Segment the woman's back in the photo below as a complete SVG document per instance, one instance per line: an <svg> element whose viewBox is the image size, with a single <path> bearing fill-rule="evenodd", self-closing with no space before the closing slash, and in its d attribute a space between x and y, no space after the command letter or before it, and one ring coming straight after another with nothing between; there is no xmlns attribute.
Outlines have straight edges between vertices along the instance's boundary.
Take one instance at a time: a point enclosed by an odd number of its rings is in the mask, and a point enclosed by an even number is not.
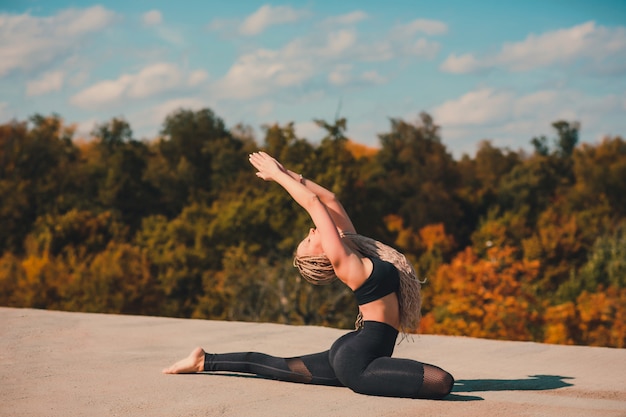
<svg viewBox="0 0 626 417"><path fill-rule="evenodd" d="M400 311L398 298L397 294L400 288L400 280L399 273L395 266L390 263L377 258L370 258L366 257L361 259L367 265L371 264L371 268L365 268L370 271L367 279L363 282L355 289L353 289L362 315L364 320L383 322L392 326L397 330L400 324Z"/></svg>

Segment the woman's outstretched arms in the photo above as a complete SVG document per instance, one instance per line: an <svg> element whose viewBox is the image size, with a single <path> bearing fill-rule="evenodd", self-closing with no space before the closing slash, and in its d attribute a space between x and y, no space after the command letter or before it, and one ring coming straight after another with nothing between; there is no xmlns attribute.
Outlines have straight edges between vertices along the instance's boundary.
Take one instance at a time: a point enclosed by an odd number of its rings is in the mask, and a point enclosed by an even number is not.
<svg viewBox="0 0 626 417"><path fill-rule="evenodd" d="M308 212L316 227L320 231L324 237L322 244L324 251L334 265L333 257L338 257L337 262L339 262L342 255L346 255L346 249L341 241L337 228L327 207L316 194L297 179L293 178L281 164L265 152L258 152L250 155L250 162L258 171L255 175L267 181L274 181L280 185L291 195L294 200Z"/></svg>
<svg viewBox="0 0 626 417"><path fill-rule="evenodd" d="M274 181L281 185L292 197L295 201L308 211L310 204L315 200L319 200L315 193L307 188L297 180L293 178L281 164L267 153L263 152L256 152L249 155L250 162L258 171L256 174L258 177L267 181Z"/></svg>
<svg viewBox="0 0 626 417"><path fill-rule="evenodd" d="M352 233L357 233L352 222L340 201L336 197L334 193L311 180L303 177L303 176L285 168L280 162L263 152L258 152L259 155L265 154L274 160L280 170L288 174L293 179L298 181L317 196L327 208L338 229L343 232ZM264 174L257 172L256 175L263 179L271 180L271 178L264 178ZM252 164L252 159L250 161Z"/></svg>
<svg viewBox="0 0 626 417"><path fill-rule="evenodd" d="M324 253L330 261L337 276L347 285L351 288L357 288L367 277L371 271L371 263L368 270L361 257L344 244L331 211L317 194L299 180L299 175L295 178L277 161L265 152L257 152L250 155L250 162L258 171L255 175L267 181L275 181L285 189L299 205L305 209L313 221L321 237L321 245ZM337 213L346 213L334 197L333 201L337 202L335 215L342 215ZM330 192L319 186L314 189L328 197ZM339 218L346 224L351 225L347 216Z"/></svg>
<svg viewBox="0 0 626 417"><path fill-rule="evenodd" d="M356 233L354 226L343 206L334 193L311 180L307 179L292 171L286 170L287 173L294 179L299 181L308 189L315 193L327 207L331 216L339 230L349 233Z"/></svg>
<svg viewBox="0 0 626 417"><path fill-rule="evenodd" d="M353 253L351 249L344 245L331 212L316 193L300 182L299 177L295 178L277 161L269 155L263 152L258 152L250 155L250 162L258 171L256 175L265 180L272 180L278 183L291 195L293 199L307 211L322 237L321 242L324 253L329 259L339 278L342 279L342 272L355 267L355 261L358 261L358 267L362 268L362 261ZM318 186L317 190L323 192L323 188Z"/></svg>

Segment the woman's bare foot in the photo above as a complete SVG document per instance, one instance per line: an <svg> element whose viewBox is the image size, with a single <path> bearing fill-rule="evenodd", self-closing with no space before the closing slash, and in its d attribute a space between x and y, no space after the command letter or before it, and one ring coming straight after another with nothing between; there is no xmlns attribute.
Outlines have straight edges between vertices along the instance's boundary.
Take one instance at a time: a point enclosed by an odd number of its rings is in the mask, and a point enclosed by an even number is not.
<svg viewBox="0 0 626 417"><path fill-rule="evenodd" d="M202 348L198 347L191 352L187 357L177 362L171 366L162 370L163 373L168 374L195 373L204 371L204 362L205 352Z"/></svg>

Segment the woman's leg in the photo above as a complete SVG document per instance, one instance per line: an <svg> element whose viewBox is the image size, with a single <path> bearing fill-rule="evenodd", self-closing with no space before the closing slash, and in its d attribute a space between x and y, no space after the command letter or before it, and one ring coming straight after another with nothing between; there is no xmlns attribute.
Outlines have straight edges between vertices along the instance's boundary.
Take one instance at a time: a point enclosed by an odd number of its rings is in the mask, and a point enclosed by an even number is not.
<svg viewBox="0 0 626 417"><path fill-rule="evenodd" d="M452 375L446 371L436 366L428 364L423 364L424 369L422 386L418 393L419 398L426 398L441 399L448 395L452 390L454 383L454 379Z"/></svg>
<svg viewBox="0 0 626 417"><path fill-rule="evenodd" d="M248 352L217 354L207 354L201 348L197 348L188 357L165 369L164 373L186 373L208 371L224 371L251 374L283 381L335 386L342 386L330 365L328 358L328 351L298 357L282 358L255 352Z"/></svg>
<svg viewBox="0 0 626 417"><path fill-rule="evenodd" d="M443 398L451 391L454 381L451 375L438 367L407 359L391 358L397 335L397 331L390 326L375 322L365 322L365 326L361 331L344 336L332 345L329 356L334 370L339 380L346 386L359 393L371 395L412 398L429 398L434 399Z"/></svg>
<svg viewBox="0 0 626 417"><path fill-rule="evenodd" d="M346 385L355 391L363 394L396 397L430 399L441 399L448 395L452 389L454 382L453 377L447 372L438 367L412 360L406 359L382 357L374 360L360 372L351 373L346 381Z"/></svg>
<svg viewBox="0 0 626 417"><path fill-rule="evenodd" d="M373 325L366 322L365 328L358 332L352 332L338 339L329 351L292 358L280 358L252 352L221 354L207 354L200 348L195 349L188 357L163 370L164 373L192 373L206 371L223 371L247 373L285 381L335 386L346 386L357 392L364 394L395 397L439 399L445 397L451 390L455 380L449 373L438 367L407 359L391 358L397 335L395 329L381 323Z"/></svg>

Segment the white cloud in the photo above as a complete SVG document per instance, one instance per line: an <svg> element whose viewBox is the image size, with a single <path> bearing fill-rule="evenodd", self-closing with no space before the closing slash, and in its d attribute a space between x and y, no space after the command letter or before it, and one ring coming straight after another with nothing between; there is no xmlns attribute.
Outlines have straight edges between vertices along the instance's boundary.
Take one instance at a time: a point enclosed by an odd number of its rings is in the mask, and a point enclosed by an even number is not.
<svg viewBox="0 0 626 417"><path fill-rule="evenodd" d="M608 63L623 70L626 66L626 27L609 28L597 25L591 21L586 23L569 28L552 31L539 35L530 34L526 39L520 42L504 44L498 54L476 57L472 54L456 55L452 54L440 65L443 71L455 73L470 73L493 68L500 68L510 71L526 71L543 67L567 65L582 61L591 69L598 70L604 64ZM619 61L618 65L614 64L615 60Z"/></svg>
<svg viewBox="0 0 626 417"><path fill-rule="evenodd" d="M436 108L433 112L433 116L436 122L444 126L473 125L483 125L493 123L500 121L511 114L514 96L511 92L499 91L489 88L483 88L483 89L472 91L456 99L447 101Z"/></svg>
<svg viewBox="0 0 626 417"><path fill-rule="evenodd" d="M278 90L300 86L304 83L318 76L326 75L329 82L336 85L349 81L348 76L344 62L349 61L366 61L380 58L380 54L370 60L372 50L364 45L358 45L355 31L345 29L328 33L325 38L318 36L314 38L300 38L293 40L280 49L276 50L262 49L240 56L223 78L214 83L211 93L218 98L239 99L243 100L261 96L271 92L275 94Z"/></svg>
<svg viewBox="0 0 626 417"><path fill-rule="evenodd" d="M315 122L311 121L307 121L303 122L298 122L294 124L294 130L297 137L307 139L309 142L316 143L320 142L323 137L324 137L325 133L324 129L320 128Z"/></svg>
<svg viewBox="0 0 626 417"><path fill-rule="evenodd" d="M187 83L190 86L197 86L201 84L206 81L209 77L209 74L204 70L197 70L190 73L188 78Z"/></svg>
<svg viewBox="0 0 626 417"><path fill-rule="evenodd" d="M182 71L175 65L168 63L157 63L143 69L135 76L131 80L128 91L128 96L134 98L141 98L150 96L165 91L172 89L178 86L182 83L183 77Z"/></svg>
<svg viewBox="0 0 626 417"><path fill-rule="evenodd" d="M319 54L322 56L339 56L341 55L350 48L354 46L356 42L356 33L352 30L341 30L336 32L332 32L328 34L326 45L319 50Z"/></svg>
<svg viewBox="0 0 626 417"><path fill-rule="evenodd" d="M156 10L150 10L142 15L142 21L144 25L149 26L157 25L161 23L162 23L162 15L160 11Z"/></svg>
<svg viewBox="0 0 626 417"><path fill-rule="evenodd" d="M324 25L349 25L357 23L364 20L368 18L367 12L359 11L356 11L337 16L330 17L326 19L321 23Z"/></svg>
<svg viewBox="0 0 626 417"><path fill-rule="evenodd" d="M264 118L270 115L274 112L274 103L270 101L264 101L257 106L256 107L256 115L259 117Z"/></svg>
<svg viewBox="0 0 626 417"><path fill-rule="evenodd" d="M492 139L494 146L530 149L530 140L534 137L544 135L554 138L555 134L551 124L558 120L581 123L581 141L593 141L607 134L621 134L626 128L626 119L616 127L619 131L609 132L605 126L616 126L615 120L619 120L624 110L623 106L626 94L616 95L594 96L575 90L544 90L523 94L487 88L481 88L444 103L431 112L436 124L442 126L443 140L458 157L462 152L471 153L475 152L475 144L484 139Z"/></svg>
<svg viewBox="0 0 626 417"><path fill-rule="evenodd" d="M297 88L300 96L304 87L310 87L315 83L325 79L330 85L341 86L356 83L382 84L389 81L385 75L364 67L363 63L388 61L396 57L422 57L428 59L434 57L439 49L439 44L423 39L375 39L371 41L359 37L355 28L343 28L326 32L318 31L309 36L293 39L279 49L260 49L241 55L222 78L212 84L210 94L218 99L245 100L269 94L281 94L284 90ZM361 75L357 75L348 69L351 64Z"/></svg>
<svg viewBox="0 0 626 417"><path fill-rule="evenodd" d="M420 56L430 59L432 59L436 56L440 49L439 43L435 42L429 41L423 38L420 38L405 48L407 55L411 55Z"/></svg>
<svg viewBox="0 0 626 417"><path fill-rule="evenodd" d="M305 10L296 10L289 6L278 6L274 7L270 5L264 5L251 15L247 17L239 27L240 34L249 36L253 35L257 35L263 32L269 27L274 25L295 22L308 15L310 13Z"/></svg>
<svg viewBox="0 0 626 417"><path fill-rule="evenodd" d="M359 42L355 39L355 44L351 47L347 59L353 59L361 61L379 62L386 61L399 57L419 57L427 59L433 59L440 49L439 43L425 38L402 37L398 38L391 34L386 38L378 39L374 40L370 43L366 41Z"/></svg>
<svg viewBox="0 0 626 417"><path fill-rule="evenodd" d="M102 108L117 103L126 98L139 99L156 95L163 92L185 87L189 85L193 86L203 81L205 74L201 71L195 71L188 75L178 67L169 63L157 63L144 68L136 74L123 74L115 80L107 80L101 81L87 88L73 96L70 101L73 105L85 108Z"/></svg>
<svg viewBox="0 0 626 417"><path fill-rule="evenodd" d="M350 84L383 84L387 82L387 78L382 76L376 71L366 71L357 76L355 76L351 73L353 69L351 65L342 64L333 69L328 75L328 81L332 84L338 86L344 86Z"/></svg>
<svg viewBox="0 0 626 417"><path fill-rule="evenodd" d="M327 29L314 31L305 36L292 39L277 49L262 48L246 52L238 57L224 76L211 84L209 94L217 99L234 100L247 100L269 94L274 95L297 91L299 98L315 89L320 89L320 81L335 86L345 86L355 84L381 84L389 82L388 76L367 67L367 63L388 61L398 57L433 59L441 48L439 44L423 37L417 39L415 35L446 34L447 26L443 22L428 20L417 20L391 30L387 35L374 37L368 32L358 33L355 27L342 27L332 30L331 25L350 25L368 17L363 11L355 11L342 15L328 18L319 23ZM300 18L291 8L281 9L265 5L258 10L241 27L246 34L258 33L270 24ZM209 25L212 30L224 30L238 26L226 20L215 20ZM270 12L284 10L289 19L274 16L270 19ZM411 36L398 36L402 34Z"/></svg>
<svg viewBox="0 0 626 417"><path fill-rule="evenodd" d="M64 79L64 73L61 71L51 71L45 73L38 79L27 82L26 93L27 96L35 96L44 94L55 91L58 91L62 88Z"/></svg>
<svg viewBox="0 0 626 417"><path fill-rule="evenodd" d="M273 6L266 4L244 19L232 19L214 18L207 26L208 30L219 32L230 37L235 36L253 36L261 33L272 26L289 23L294 23L312 14L308 10L300 9L302 10L295 9L289 6Z"/></svg>
<svg viewBox="0 0 626 417"><path fill-rule="evenodd" d="M115 13L100 6L94 6L86 9L68 9L50 17L35 17L28 14L17 15L5 14L0 14L0 77L18 69L29 70L40 67L69 52L87 36L103 29L110 25L115 19Z"/></svg>
<svg viewBox="0 0 626 417"><path fill-rule="evenodd" d="M75 106L83 108L99 108L119 101L127 90L132 81L132 76L124 75L116 80L107 80L99 82L83 90L72 97L69 101Z"/></svg>
<svg viewBox="0 0 626 417"><path fill-rule="evenodd" d="M206 103L198 98L189 97L187 98L179 98L170 100L156 106L149 111L154 115L154 120L161 122L165 120L166 116L175 111L179 109L183 109L198 110L206 106Z"/></svg>
<svg viewBox="0 0 626 417"><path fill-rule="evenodd" d="M364 43L356 45L350 51L350 55L348 59L353 59L357 61L370 62L382 62L391 60L400 55L405 54L407 50L404 45L396 45L386 40L379 40L370 44Z"/></svg>
<svg viewBox="0 0 626 417"><path fill-rule="evenodd" d="M260 96L269 92L278 87L290 87L298 84L310 78L316 74L315 66L311 56L301 56L297 49L287 45L283 50L277 51L262 49L252 53L240 56L224 77L213 86L213 93L217 98L246 99Z"/></svg>
<svg viewBox="0 0 626 417"><path fill-rule="evenodd" d="M476 71L482 70L482 65L480 61L475 58L472 54L464 54L459 56L452 54L447 57L445 61L441 64L440 69L446 72L458 74L473 72L478 72Z"/></svg>
<svg viewBox="0 0 626 417"><path fill-rule="evenodd" d="M183 97L172 99L130 115L128 119L130 124L135 129L138 137L149 135L153 135L159 130L159 126L163 123L167 116L176 110L183 109L196 111L206 107L211 107L209 103L194 97Z"/></svg>
<svg viewBox="0 0 626 417"><path fill-rule="evenodd" d="M352 67L351 65L343 64L344 65L339 65L332 71L328 75L328 80L331 84L336 85L343 85L347 84L351 81L352 77L350 73Z"/></svg>
<svg viewBox="0 0 626 417"><path fill-rule="evenodd" d="M517 118L534 117L538 114L542 114L549 113L551 108L554 108L555 103L559 102L559 92L554 90L544 90L542 91L534 92L518 98L512 108L514 117Z"/></svg>
<svg viewBox="0 0 626 417"><path fill-rule="evenodd" d="M421 19L417 19L405 24L399 24L394 27L391 32L393 37L400 38L412 37L419 33L431 36L447 34L448 27L444 22L433 20Z"/></svg>
<svg viewBox="0 0 626 417"><path fill-rule="evenodd" d="M388 80L386 77L382 76L375 71L366 71L361 75L361 79L364 81L374 84L383 84L387 82Z"/></svg>
<svg viewBox="0 0 626 417"><path fill-rule="evenodd" d="M83 10L78 10L70 9L60 13L56 18L52 18L52 23L59 23L55 31L62 36L67 36L75 39L88 33L100 30L111 24L115 15L114 12L107 10L101 6L94 6Z"/></svg>

